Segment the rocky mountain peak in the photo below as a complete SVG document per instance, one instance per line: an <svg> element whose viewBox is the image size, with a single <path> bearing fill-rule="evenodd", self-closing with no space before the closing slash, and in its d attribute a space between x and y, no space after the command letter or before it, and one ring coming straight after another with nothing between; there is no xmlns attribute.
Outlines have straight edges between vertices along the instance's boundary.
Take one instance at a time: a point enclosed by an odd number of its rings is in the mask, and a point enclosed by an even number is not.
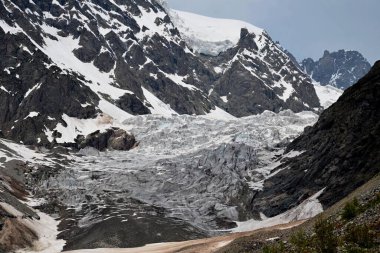
<svg viewBox="0 0 380 253"><path fill-rule="evenodd" d="M242 28L240 38L238 44L241 48L245 48L249 50L253 50L257 51L258 50L258 46L257 46L255 41L256 35L253 33L249 33L248 29L246 28Z"/></svg>
<svg viewBox="0 0 380 253"><path fill-rule="evenodd" d="M327 50L325 50L322 58L320 58L317 62L310 58L305 59L301 63L301 68L314 79L314 80L322 85L330 85L344 90L356 82L369 71L370 67L369 63L359 52L355 51L351 51L341 50L331 53Z"/></svg>

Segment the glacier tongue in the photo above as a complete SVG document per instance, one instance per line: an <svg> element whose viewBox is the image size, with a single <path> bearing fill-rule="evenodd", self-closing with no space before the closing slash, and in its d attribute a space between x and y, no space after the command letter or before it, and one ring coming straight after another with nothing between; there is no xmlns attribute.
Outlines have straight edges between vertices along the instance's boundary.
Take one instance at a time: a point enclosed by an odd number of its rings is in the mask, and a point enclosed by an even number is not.
<svg viewBox="0 0 380 253"><path fill-rule="evenodd" d="M135 135L140 142L138 147L128 152L111 151L100 153L87 149L72 155L73 163L65 170L36 187L40 194L59 193L56 197L66 206L73 208L83 216L77 217L81 226L89 226L105 218L87 213L84 217L82 207L92 205L99 207L119 206L116 214L108 214L107 219L119 215L124 210L131 208L117 201L123 198L135 199L149 206L155 206L166 210L167 216L185 221L196 227L209 231L230 228L234 221L252 218L249 209L249 202L254 190L249 187L250 183L262 181L270 173L262 168L269 168L276 150L282 152L275 145L294 139L307 126L313 124L318 116L308 111L296 114L286 111L276 114L267 111L260 115L228 120L213 120L201 117L189 116L174 116L170 117L151 115L134 117L124 123L126 128ZM143 214L137 212L123 219L131 219L144 218Z"/></svg>

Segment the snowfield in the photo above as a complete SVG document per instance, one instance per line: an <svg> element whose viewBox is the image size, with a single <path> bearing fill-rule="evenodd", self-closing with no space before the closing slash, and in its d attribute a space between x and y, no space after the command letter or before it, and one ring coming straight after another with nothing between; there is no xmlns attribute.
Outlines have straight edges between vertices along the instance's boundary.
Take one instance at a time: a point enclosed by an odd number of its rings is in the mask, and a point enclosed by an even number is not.
<svg viewBox="0 0 380 253"><path fill-rule="evenodd" d="M180 32L182 36L193 49L198 52L212 55L216 55L236 45L240 38L240 33L242 28L247 28L252 33L256 34L257 36L262 34L264 30L244 21L227 19L213 18L187 12L176 10L169 10L173 22Z"/></svg>
<svg viewBox="0 0 380 253"><path fill-rule="evenodd" d="M343 90L336 88L330 85L323 86L318 83L314 83L314 87L316 91L318 98L319 96L321 106L326 109L327 108L337 101L339 97L343 94Z"/></svg>

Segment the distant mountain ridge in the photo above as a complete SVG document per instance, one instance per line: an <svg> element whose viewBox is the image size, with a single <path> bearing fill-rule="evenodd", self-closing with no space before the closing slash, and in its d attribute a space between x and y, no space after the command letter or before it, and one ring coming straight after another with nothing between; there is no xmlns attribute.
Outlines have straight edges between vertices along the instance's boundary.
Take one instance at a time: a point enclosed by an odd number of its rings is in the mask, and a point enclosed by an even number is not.
<svg viewBox="0 0 380 253"><path fill-rule="evenodd" d="M311 78L322 85L330 85L341 89L345 89L349 87L358 81L362 77L367 74L371 67L370 63L363 57L363 55L356 51L352 51L340 50L336 52L330 52L326 50L323 55L319 60L315 61L310 58L305 59L300 63L301 67L305 72L311 76Z"/></svg>

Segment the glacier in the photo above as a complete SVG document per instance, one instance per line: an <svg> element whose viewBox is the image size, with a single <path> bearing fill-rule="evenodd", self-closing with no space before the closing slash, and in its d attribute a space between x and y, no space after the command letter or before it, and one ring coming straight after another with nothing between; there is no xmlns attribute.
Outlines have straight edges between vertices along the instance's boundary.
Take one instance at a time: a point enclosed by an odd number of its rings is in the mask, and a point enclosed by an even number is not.
<svg viewBox="0 0 380 253"><path fill-rule="evenodd" d="M278 114L267 111L262 114L238 119L214 119L198 116L174 116L150 115L133 117L124 122L125 128L136 136L139 146L129 152L112 151L102 152L89 148L84 149L77 153L70 153L67 157L69 162L65 169L34 186L35 197L53 196L74 214L69 219L75 219L81 227L89 227L103 220L119 216L120 220L144 219L146 212L139 207L135 208L120 199L138 200L140 204L164 209L167 219L179 219L209 234L225 231L235 226L235 221L243 221L253 218L249 209L249 203L252 192L260 189L259 184L275 170L276 166L269 166L274 163L281 163L280 157L286 144L300 134L305 127L315 123L318 116L311 112L294 113L290 111L284 111ZM100 210L113 207L111 213L87 211L89 206L95 206Z"/></svg>

